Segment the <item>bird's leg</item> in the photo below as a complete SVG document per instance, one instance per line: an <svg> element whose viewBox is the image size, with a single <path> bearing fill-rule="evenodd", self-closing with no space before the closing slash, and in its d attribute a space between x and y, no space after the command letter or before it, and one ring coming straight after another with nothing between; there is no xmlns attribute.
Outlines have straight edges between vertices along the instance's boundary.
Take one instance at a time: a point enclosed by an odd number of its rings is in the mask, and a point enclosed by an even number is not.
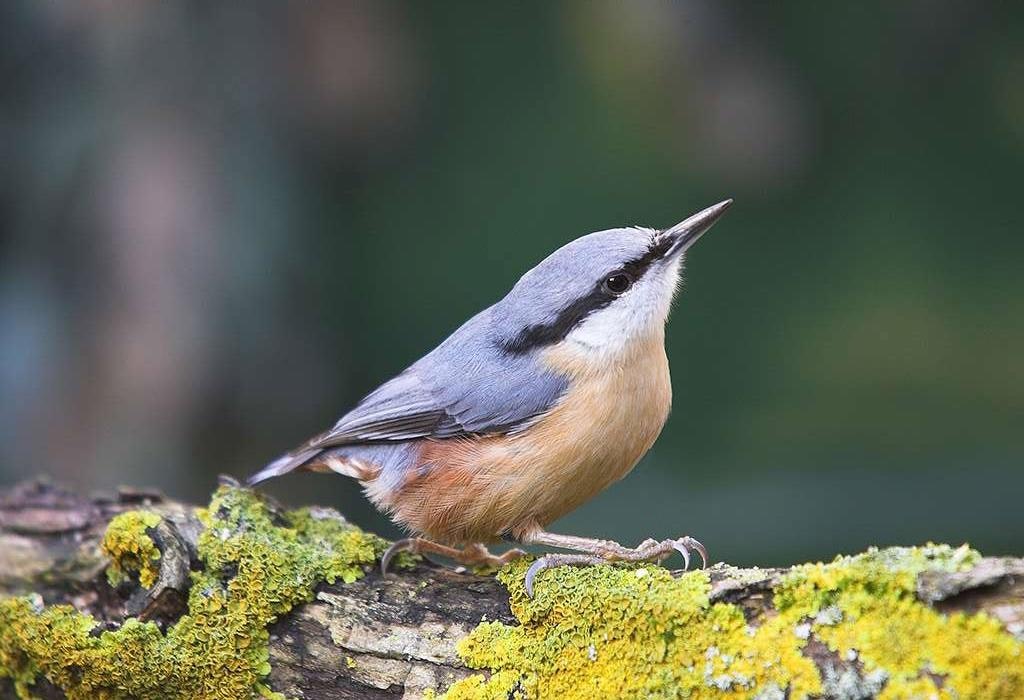
<svg viewBox="0 0 1024 700"><path fill-rule="evenodd" d="M499 555L492 554L483 543L475 543L463 547L462 556L456 560L467 566L485 566L491 568L497 568L516 559L520 558L526 554L524 550L516 548L511 549Z"/></svg>
<svg viewBox="0 0 1024 700"><path fill-rule="evenodd" d="M660 562L676 551L683 557L686 570L690 564L690 549L694 550L701 556L702 568L706 568L708 556L706 549L700 542L689 536L659 541L652 539L647 539L634 548L625 547L615 541L594 539L551 533L539 529L525 533L521 542L584 552L586 554L548 554L536 560L527 571L525 583L527 594L532 597L534 578L544 569L567 565L589 565L619 561L649 561Z"/></svg>
<svg viewBox="0 0 1024 700"><path fill-rule="evenodd" d="M469 544L460 549L444 545L424 538L416 537L395 541L382 556L381 565L382 573L386 573L389 566L393 559L398 553L403 551L418 554L436 554L453 560L467 567L475 567L484 566L492 568L497 568L524 555L524 551L520 549L511 549L499 555L492 554L482 543Z"/></svg>

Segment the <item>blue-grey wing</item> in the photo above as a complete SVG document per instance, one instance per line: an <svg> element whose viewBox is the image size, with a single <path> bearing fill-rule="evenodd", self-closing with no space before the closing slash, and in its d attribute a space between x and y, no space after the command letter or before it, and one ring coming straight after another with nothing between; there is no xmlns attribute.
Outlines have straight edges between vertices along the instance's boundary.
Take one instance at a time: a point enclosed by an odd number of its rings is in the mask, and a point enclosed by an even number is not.
<svg viewBox="0 0 1024 700"><path fill-rule="evenodd" d="M339 420L332 429L314 439L313 446L326 447L363 442L405 440L429 436L449 429L452 422L441 403L433 395L414 370L411 368L381 386L362 400L357 406Z"/></svg>
<svg viewBox="0 0 1024 700"><path fill-rule="evenodd" d="M457 331L436 349L399 375L372 392L330 430L317 438L314 444L319 448L365 442L407 440L426 437L445 438L469 434L502 433L513 431L550 409L566 388L567 378L550 370L531 354L507 354L488 331L488 312L483 312Z"/></svg>
<svg viewBox="0 0 1024 700"><path fill-rule="evenodd" d="M503 350L491 329L489 308L469 321L433 351L406 370L371 393L327 431L272 463L251 479L252 483L290 471L308 462L325 450L344 446L408 441L423 438L452 438L466 435L514 432L548 411L566 390L567 378L548 369L537 357L528 353L511 354Z"/></svg>

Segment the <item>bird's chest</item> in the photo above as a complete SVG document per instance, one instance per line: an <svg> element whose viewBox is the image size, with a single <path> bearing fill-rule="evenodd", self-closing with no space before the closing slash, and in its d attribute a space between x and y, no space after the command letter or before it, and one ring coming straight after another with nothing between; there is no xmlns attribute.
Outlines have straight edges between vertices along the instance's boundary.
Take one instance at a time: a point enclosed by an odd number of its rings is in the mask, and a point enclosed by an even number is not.
<svg viewBox="0 0 1024 700"><path fill-rule="evenodd" d="M661 339L654 339L609 362L605 367L586 365L577 357L564 352L548 359L553 364L560 364L575 375L570 389L559 403L531 432L532 441L547 453L544 463L550 479L568 490L594 492L623 477L650 448L662 430L671 406L671 385L667 360Z"/></svg>

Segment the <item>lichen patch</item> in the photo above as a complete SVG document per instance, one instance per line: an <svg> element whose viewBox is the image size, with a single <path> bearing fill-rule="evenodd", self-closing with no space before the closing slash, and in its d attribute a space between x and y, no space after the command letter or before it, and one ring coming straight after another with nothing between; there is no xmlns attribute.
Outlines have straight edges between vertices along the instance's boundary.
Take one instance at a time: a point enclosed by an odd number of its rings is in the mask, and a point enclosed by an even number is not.
<svg viewBox="0 0 1024 700"><path fill-rule="evenodd" d="M118 515L110 521L101 544L102 552L111 559L111 563L107 570L107 577L110 584L115 587L130 579L133 574L137 574L139 584L145 588L151 588L156 581L159 570L160 551L148 531L159 525L161 518L159 514L149 511L129 511Z"/></svg>
<svg viewBox="0 0 1024 700"><path fill-rule="evenodd" d="M969 548L932 545L916 548L891 548L794 568L772 588L773 611L756 626L747 623L740 608L727 602L709 602L710 582L705 572L692 572L676 578L660 567L646 566L647 575L639 576L629 566L558 569L544 573L531 600L521 586L527 562L515 562L498 575L509 588L512 609L519 625L483 622L457 647L465 663L484 672L456 682L443 697L449 700L488 700L492 698L761 698L806 698L818 696L900 698L928 697L991 700L1024 696L1024 645L988 615L942 614L916 599L916 578L924 572L969 570L981 557ZM810 657L812 644L836 660L823 673Z"/></svg>
<svg viewBox="0 0 1024 700"><path fill-rule="evenodd" d="M311 599L318 582L354 582L380 556L386 541L365 533L338 517L325 517L323 511L304 509L278 515L264 500L247 490L222 486L199 516L205 528L197 543L202 569L192 573L187 612L164 632L155 624L130 618L119 629L97 632L97 620L66 605L40 606L37 595L0 600L0 678L11 678L20 698L31 698L33 684L42 677L63 691L70 700L116 700L124 698L143 700L281 698L262 683L270 670L268 659L268 625L296 605ZM138 510L113 519L103 543L112 560L113 581L137 571L141 585L152 585L158 570L159 551L145 532L159 523L160 515Z"/></svg>

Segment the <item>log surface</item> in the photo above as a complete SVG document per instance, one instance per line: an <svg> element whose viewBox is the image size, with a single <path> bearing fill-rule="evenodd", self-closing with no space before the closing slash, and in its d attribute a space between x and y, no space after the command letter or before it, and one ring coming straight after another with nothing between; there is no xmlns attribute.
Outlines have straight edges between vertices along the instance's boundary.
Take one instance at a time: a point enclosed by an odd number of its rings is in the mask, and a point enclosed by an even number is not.
<svg viewBox="0 0 1024 700"><path fill-rule="evenodd" d="M473 672L460 662L454 645L484 619L515 625L504 586L493 578L460 573L423 561L414 568L382 577L376 569L352 584L320 585L313 601L295 608L271 627L269 686L285 696L310 699L419 697L429 689L440 691ZM174 598L174 580L182 576L180 569L200 530L193 506L168 500L158 493L126 489L114 494L85 498L39 481L0 491L0 595L40 594L45 604L68 603L91 614L107 628L115 628L130 614L171 625L182 604ZM1024 558L987 558L967 573L932 573L918 580L918 598L942 611L988 612L1018 637L1024 632ZM160 580L151 591L127 591L110 587L104 574L107 562L98 547L107 523L118 513L146 506L155 509L173 524L183 547L177 558L166 556L173 546L164 541ZM773 570L755 584L739 570L720 565L711 568L712 600L738 604L756 618L771 606L771 588L785 570ZM817 663L841 670L843 662L823 646L805 651ZM33 689L40 697L62 697L58 690L42 681ZM15 698L11 682L0 679L0 698Z"/></svg>

